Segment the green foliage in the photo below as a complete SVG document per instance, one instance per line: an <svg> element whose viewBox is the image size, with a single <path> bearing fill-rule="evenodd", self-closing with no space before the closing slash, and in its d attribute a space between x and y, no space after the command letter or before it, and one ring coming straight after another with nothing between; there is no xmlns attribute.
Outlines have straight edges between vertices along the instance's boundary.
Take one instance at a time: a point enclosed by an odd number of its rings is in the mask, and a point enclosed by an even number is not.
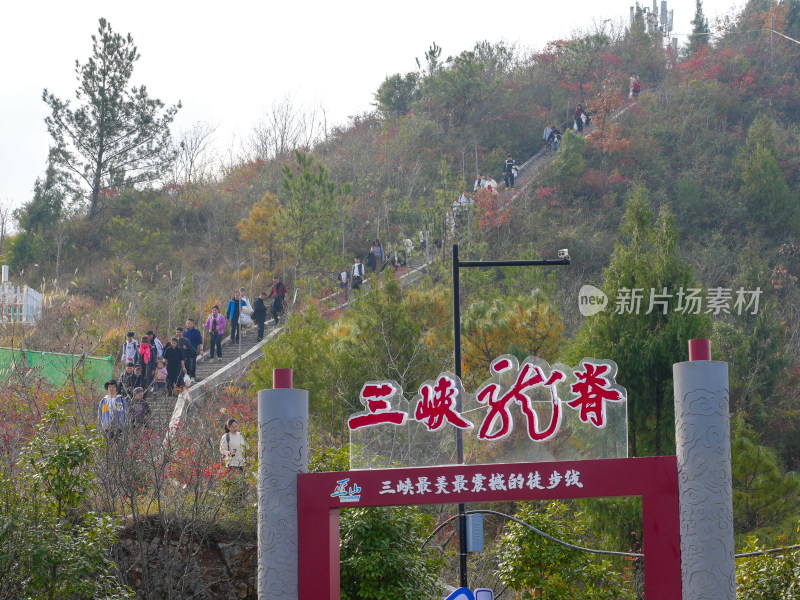
<svg viewBox="0 0 800 600"><path fill-rule="evenodd" d="M511 523L506 526L499 547L499 572L502 579L511 589L522 593L522 598L535 598L542 597L554 600L615 600L635 598L628 573L621 573L607 560L550 541L531 530L517 523ZM533 503L521 502L515 517L560 540L571 544L584 545L589 536L584 515L570 510L566 504L554 500L542 509Z"/></svg>
<svg viewBox="0 0 800 600"><path fill-rule="evenodd" d="M340 447L330 447L319 444L312 444L309 459L309 472L313 473L335 471L349 471L349 446L347 445Z"/></svg>
<svg viewBox="0 0 800 600"><path fill-rule="evenodd" d="M20 228L27 233L40 233L53 227L58 221L61 215L65 198L62 182L57 171L52 164L49 163L44 180L38 177L34 185L34 196L32 200L24 204L15 211L14 215Z"/></svg>
<svg viewBox="0 0 800 600"><path fill-rule="evenodd" d="M278 233L283 236L296 258L298 271L303 274L316 273L319 269L323 269L324 260L335 253L337 233L337 207L336 202L337 192L335 183L331 180L327 169L322 164L316 164L312 156L300 151L295 152L296 163L294 167L287 165L283 167L282 188L287 197L284 205L278 216Z"/></svg>
<svg viewBox="0 0 800 600"><path fill-rule="evenodd" d="M759 445L753 432L747 427L742 419L737 419L734 424L732 443L732 474L734 517L735 530L739 534L756 534L763 538L779 540L781 532L787 532L800 517L800 475L793 472L784 473L780 467L775 452L769 448Z"/></svg>
<svg viewBox="0 0 800 600"><path fill-rule="evenodd" d="M598 83L604 78L599 70L601 66L604 54L608 51L610 40L608 36L603 33L596 33L575 38L557 43L555 66L562 78L578 84L580 96L579 101L584 102L586 98L585 85L590 82L590 78L594 73L595 83Z"/></svg>
<svg viewBox="0 0 800 600"><path fill-rule="evenodd" d="M800 600L800 549L779 554L765 554L758 556L741 558L737 559L737 598L749 600ZM767 549L756 536L750 536L741 550L744 553L761 551ZM785 542L785 538L779 542L782 546Z"/></svg>
<svg viewBox="0 0 800 600"><path fill-rule="evenodd" d="M14 217L21 231L14 241L11 254L11 264L16 271L52 262L56 257L55 230L63 214L65 195L62 179L51 163L48 167L44 179L38 177L34 185L34 198L14 211Z"/></svg>
<svg viewBox="0 0 800 600"><path fill-rule="evenodd" d="M157 268L167 266L167 270L177 263L176 249L173 244L173 237L169 230L168 209L162 198L148 198L132 199L134 203L122 215L113 217L109 223L111 234L111 249L114 254L124 259L143 273L151 280L157 275Z"/></svg>
<svg viewBox="0 0 800 600"><path fill-rule="evenodd" d="M669 310L664 314L658 304L648 313L651 287L657 294L666 293L677 295L680 289L693 288L691 270L678 254L678 237L672 214L664 208L654 224L647 189L641 186L633 189L620 230L621 241L617 243L610 265L605 271L603 289L609 299L609 307L603 312L588 318L577 334L571 355L573 365L584 355L614 359L619 367L618 381L627 388L630 450L633 456L670 454L674 446L672 383L672 364L685 359L688 340L706 336L711 326L707 315ZM629 301L622 312L613 309L618 297L633 297L633 289L643 290L640 305Z"/></svg>
<svg viewBox="0 0 800 600"><path fill-rule="evenodd" d="M462 317L464 370L479 379L485 379L491 362L500 355L510 353L522 360L529 355L534 355L554 362L562 341L563 325L558 317L541 298L533 294L512 298L499 298L489 301L479 300L471 304Z"/></svg>
<svg viewBox="0 0 800 600"><path fill-rule="evenodd" d="M750 213L757 222L764 223L778 230L783 230L787 224L798 230L797 213L797 205L781 171L775 152L775 123L760 117L754 121L748 132L747 143L739 157L741 184L740 192Z"/></svg>
<svg viewBox="0 0 800 600"><path fill-rule="evenodd" d="M424 344L421 328L404 297L402 290L393 278L387 277L378 288L360 298L354 310L346 314L339 333L343 335L336 341L337 371L340 375L340 392L344 401L351 403L349 409L360 409L358 395L363 382L379 379L392 379L398 382L404 390L415 390L438 369L431 354Z"/></svg>
<svg viewBox="0 0 800 600"><path fill-rule="evenodd" d="M708 21L704 14L701 0L696 0L696 8L695 15L692 21L692 32L689 38L689 43L686 51L688 55L692 55L703 46L709 45L711 40L709 35L710 31Z"/></svg>
<svg viewBox="0 0 800 600"><path fill-rule="evenodd" d="M665 54L663 50L660 32L647 33L645 14L642 9L645 3L636 2L633 21L625 32L618 51L624 61L625 73L636 72L644 81L653 80L659 80L663 76L666 65Z"/></svg>
<svg viewBox="0 0 800 600"><path fill-rule="evenodd" d="M83 511L88 494L94 487L94 477L89 468L102 445L99 440L79 434L69 424L73 419L60 402L51 405L36 432L36 436L24 453L24 461L17 471L4 466L0 472L0 572L2 576L0 598L37 598L58 599L71 597L114 599L133 598L111 573L114 566L109 557L110 547L116 540L117 523L112 517Z"/></svg>
<svg viewBox="0 0 800 600"><path fill-rule="evenodd" d="M731 410L745 419L748 424L763 435L770 435L772 445L782 442L783 434L779 431L788 425L789 421L782 418L784 412L779 401L791 362L789 356L782 352L785 347L785 330L776 320L774 303L769 298L760 304L758 314L743 316L731 322L714 322L712 340L713 346L730 366L730 386ZM778 420L782 421L780 429L774 426ZM744 289L754 289L757 285L751 284Z"/></svg>
<svg viewBox="0 0 800 600"><path fill-rule="evenodd" d="M329 332L330 326L314 308L308 308L293 315L278 343L267 347L264 357L250 371L248 378L252 390L271 389L273 368L294 368L294 387L309 391L309 406L312 422L321 426L333 419L335 423L339 415L331 393L332 373L335 365L331 356L332 341Z"/></svg>
<svg viewBox="0 0 800 600"><path fill-rule="evenodd" d="M379 87L375 95L378 110L388 117L399 117L407 114L412 104L419 96L419 77L417 73L410 72L404 76L398 73L388 77L384 81Z"/></svg>
<svg viewBox="0 0 800 600"><path fill-rule="evenodd" d="M584 162L583 153L586 142L583 136L568 129L564 134L561 147L553 163L553 170L552 174L555 181L557 183L567 190L573 189L578 185L580 177L584 169Z"/></svg>
<svg viewBox="0 0 800 600"><path fill-rule="evenodd" d="M415 600L419 598L432 598L441 596L437 577L443 561L433 550L422 550L421 546L434 525L432 517L424 514L416 507L374 507L342 510L340 524L341 596L343 600Z"/></svg>
<svg viewBox="0 0 800 600"><path fill-rule="evenodd" d="M57 404L52 404L44 418L37 427L36 435L30 445L27 457L33 472L31 477L34 487L40 489L43 497L51 501L57 519L64 518L66 510L78 508L94 485L93 475L87 468L102 445L98 439L88 437L68 428L68 421L71 417L63 407Z"/></svg>
<svg viewBox="0 0 800 600"><path fill-rule="evenodd" d="M140 57L130 34L123 36L114 32L107 20L100 18L97 36L92 36L93 52L85 64L76 63L76 73L79 84L76 94L79 105L73 109L69 103L44 90L43 98L51 114L44 120L55 145L51 153L53 165L63 173L73 191L86 193L90 202L89 218L96 216L101 208L101 202L107 190L153 181L161 176L174 156L170 143L169 126L181 104L164 109L163 101L150 98L145 86L135 88L130 85L134 64Z"/></svg>

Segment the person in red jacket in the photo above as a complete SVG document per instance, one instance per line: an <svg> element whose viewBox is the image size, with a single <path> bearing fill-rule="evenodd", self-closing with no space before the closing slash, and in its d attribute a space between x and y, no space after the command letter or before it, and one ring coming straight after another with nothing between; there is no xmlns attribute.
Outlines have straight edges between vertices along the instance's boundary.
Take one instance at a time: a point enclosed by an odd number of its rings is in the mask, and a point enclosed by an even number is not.
<svg viewBox="0 0 800 600"><path fill-rule="evenodd" d="M267 298L274 298L270 311L274 319L274 325L277 326L279 322L279 315L284 309L284 305L287 289L284 283L280 279L277 275L273 277L273 286Z"/></svg>

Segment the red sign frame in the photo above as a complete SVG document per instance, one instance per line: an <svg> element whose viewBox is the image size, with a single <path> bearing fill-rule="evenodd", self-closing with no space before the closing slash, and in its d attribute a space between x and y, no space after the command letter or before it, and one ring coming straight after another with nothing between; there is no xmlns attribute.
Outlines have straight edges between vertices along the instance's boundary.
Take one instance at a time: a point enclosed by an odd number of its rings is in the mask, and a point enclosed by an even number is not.
<svg viewBox="0 0 800 600"><path fill-rule="evenodd" d="M680 529L677 464L676 456L562 462L440 466L305 474L298 475L298 517L299 599L304 600L336 600L340 599L339 530L339 507L446 504L596 497L642 496L643 544L645 559L645 592L647 600L681 600ZM542 478L543 489L526 485L491 489L484 485L477 491L466 489L462 491L422 489L425 493L415 493L402 486L402 490L387 494L391 482L450 482L456 479L472 481L483 476L487 483L492 475L505 482L510 477L528 476L533 473ZM572 472L572 485L565 484L561 476L548 480L548 475ZM548 482L557 484L549 489Z"/></svg>

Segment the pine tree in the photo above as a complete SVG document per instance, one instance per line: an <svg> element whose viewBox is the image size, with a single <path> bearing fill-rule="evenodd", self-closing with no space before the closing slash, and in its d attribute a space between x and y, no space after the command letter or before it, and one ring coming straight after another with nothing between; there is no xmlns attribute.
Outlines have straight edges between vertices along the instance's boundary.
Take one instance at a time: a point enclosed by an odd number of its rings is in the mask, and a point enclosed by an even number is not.
<svg viewBox="0 0 800 600"><path fill-rule="evenodd" d="M52 154L56 168L67 176L70 189L89 200L89 219L97 216L101 210L101 200L111 189L151 182L159 178L175 156L171 148L169 127L181 103L168 108L159 100L150 98L145 86L133 87L130 82L134 65L140 56L130 34L125 37L113 31L107 21L101 17L97 35L92 36L93 52L85 64L76 61L76 72L79 85L76 91L76 107L72 108L69 100L63 100L45 90L42 97L52 113L44 120L54 143Z"/></svg>
<svg viewBox="0 0 800 600"><path fill-rule="evenodd" d="M701 0L696 0L696 10L694 19L692 21L692 32L689 38L689 44L687 50L688 55L692 55L703 46L709 44L709 36L710 30L708 20L704 15Z"/></svg>
<svg viewBox="0 0 800 600"><path fill-rule="evenodd" d="M674 426L672 392L672 364L686 359L688 339L707 337L711 322L706 314L698 314L685 303L683 310L676 310L683 301L677 294L694 288L691 269L678 253L678 237L673 215L664 207L655 221L650 206L649 193L644 186L636 186L632 192L620 229L620 238L604 276L603 288L612 304L616 298L617 307L591 317L585 323L576 337L570 361L572 365L585 356L614 359L619 367L618 381L628 389L628 413L630 452L632 456L663 455L674 452ZM653 294L667 294L668 306L652 304ZM634 300L638 289L641 301Z"/></svg>

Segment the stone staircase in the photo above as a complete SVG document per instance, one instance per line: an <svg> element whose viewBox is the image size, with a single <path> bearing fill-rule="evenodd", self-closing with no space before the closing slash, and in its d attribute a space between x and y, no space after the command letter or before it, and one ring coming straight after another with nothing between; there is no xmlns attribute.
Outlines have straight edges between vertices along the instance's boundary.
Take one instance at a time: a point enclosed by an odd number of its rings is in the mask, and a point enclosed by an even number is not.
<svg viewBox="0 0 800 600"><path fill-rule="evenodd" d="M240 356L240 345L238 342L231 344L229 335L226 336L222 343L222 358L211 359L209 350L205 350L202 360L198 361L196 369L196 383L200 382L221 370L234 361L238 360ZM256 345L257 328L253 326L248 328L243 329L241 337L241 355L244 355ZM271 326L272 320L270 320L265 328L265 338L274 327Z"/></svg>
<svg viewBox="0 0 800 600"><path fill-rule="evenodd" d="M235 376L239 374L252 362L261 357L261 352L255 350L259 344L256 339L257 330L255 326L243 329L241 337L241 356L244 360L240 361L240 347L238 343L231 344L229 335L222 342L222 359L210 359L210 350L206 350L196 366L196 379L194 384L177 398L173 396L169 397L164 393L152 395L148 400L154 422L165 424L171 422L178 406L182 407L188 402L195 400L212 387L218 387L226 383ZM265 328L264 336L265 340L273 336L277 329L270 325L271 319ZM208 385L202 383L207 381Z"/></svg>

